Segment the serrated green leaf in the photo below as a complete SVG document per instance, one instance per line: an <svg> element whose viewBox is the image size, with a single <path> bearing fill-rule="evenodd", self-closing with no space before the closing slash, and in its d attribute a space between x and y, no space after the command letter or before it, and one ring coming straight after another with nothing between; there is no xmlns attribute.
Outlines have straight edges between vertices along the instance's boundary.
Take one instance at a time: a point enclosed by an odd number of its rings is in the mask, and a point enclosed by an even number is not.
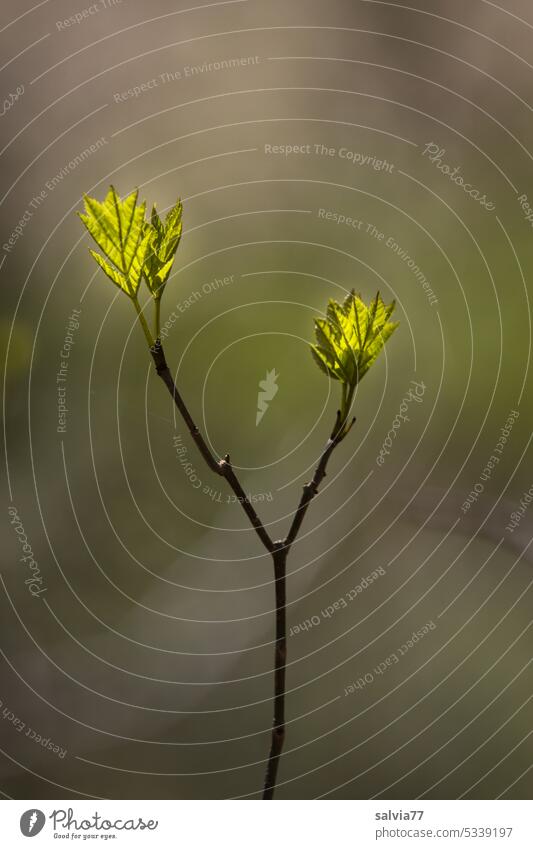
<svg viewBox="0 0 533 849"><path fill-rule="evenodd" d="M145 234L142 238L134 254L130 268L128 277L134 294L136 294L141 280L147 255L150 249L150 234Z"/></svg>
<svg viewBox="0 0 533 849"><path fill-rule="evenodd" d="M138 205L138 190L133 191L122 201L112 185L104 201L100 202L88 196L84 197L86 213L79 215L88 231L109 262L108 263L92 250L91 253L100 266L111 279L132 298L136 297L147 253L149 240L145 236L145 203Z"/></svg>
<svg viewBox="0 0 533 849"><path fill-rule="evenodd" d="M326 319L315 319L315 332L317 344L311 347L313 357L318 366L330 376L342 381L347 388L345 398L352 397L356 386L373 363L398 324L388 321L395 307L394 300L389 306L385 305L378 292L368 307L353 289L341 304L331 299L327 305Z"/></svg>
<svg viewBox="0 0 533 849"><path fill-rule="evenodd" d="M170 274L182 232L182 205L180 199L168 212L164 222L162 222L154 206L152 212L150 224L145 225L145 232L150 232L149 249L144 268L144 274L146 282L154 298L160 298L165 284Z"/></svg>
<svg viewBox="0 0 533 849"><path fill-rule="evenodd" d="M344 382L349 382L351 378L355 366L351 352L349 347L339 331L338 326L332 324L325 319L317 319L315 322L315 333L317 341L317 349L327 355L327 363L331 371L334 371L336 377Z"/></svg>
<svg viewBox="0 0 533 849"><path fill-rule="evenodd" d="M315 333L318 344L324 347L329 348L335 353L336 351L340 351L339 335L337 326L325 319L315 319Z"/></svg>
<svg viewBox="0 0 533 849"><path fill-rule="evenodd" d="M318 346L312 345L310 347L311 353L318 366L325 374L334 379L339 380L339 378L335 371L335 362L330 366L330 360L327 353Z"/></svg>
<svg viewBox="0 0 533 849"><path fill-rule="evenodd" d="M90 253L98 264L109 278L121 289L129 295L130 293L127 285L127 281L123 274L122 274L105 261L96 251L90 249Z"/></svg>
<svg viewBox="0 0 533 849"><path fill-rule="evenodd" d="M343 305L344 310L347 316L351 309L354 298L359 299L357 300L362 301L361 295L360 293L356 293L354 289L352 289L345 298Z"/></svg>
<svg viewBox="0 0 533 849"><path fill-rule="evenodd" d="M102 250L106 257L118 267L121 267L121 253L120 249L109 235L104 225L101 224L102 216L100 209L95 206L96 202L92 202L92 199L86 198L85 203L86 209L95 211L90 211L85 215L80 213L80 218L93 238L97 245Z"/></svg>
<svg viewBox="0 0 533 849"><path fill-rule="evenodd" d="M335 317L335 321L340 331L340 335L342 338L343 346L353 347L358 341L360 345L360 338L358 323L354 318L353 299L348 306L347 313L341 305L334 302L331 303L331 312Z"/></svg>
<svg viewBox="0 0 533 849"><path fill-rule="evenodd" d="M157 211L155 203L152 208L151 217L151 223L159 238L163 238L164 234L164 228L160 218Z"/></svg>
<svg viewBox="0 0 533 849"><path fill-rule="evenodd" d="M377 357L387 341L398 326L399 322L386 324L380 332L376 335L371 343L365 351L363 365L364 373L369 369Z"/></svg>

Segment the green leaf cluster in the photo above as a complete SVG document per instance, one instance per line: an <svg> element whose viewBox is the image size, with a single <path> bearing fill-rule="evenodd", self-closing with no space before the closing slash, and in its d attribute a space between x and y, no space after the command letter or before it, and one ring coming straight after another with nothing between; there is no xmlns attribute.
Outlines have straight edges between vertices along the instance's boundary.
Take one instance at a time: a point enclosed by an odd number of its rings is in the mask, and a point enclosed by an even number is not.
<svg viewBox="0 0 533 849"><path fill-rule="evenodd" d="M91 254L99 266L113 283L132 299L148 342L151 346L159 336L159 308L163 290L171 271L182 232L182 205L180 199L168 212L164 221L159 217L154 204L150 220L146 220L146 202L138 203L138 188L122 200L112 185L102 203L90 196L84 195L85 213L80 213L80 218L104 256L90 248ZM139 286L143 277L155 302L155 339L150 332L138 301Z"/></svg>
<svg viewBox="0 0 533 849"><path fill-rule="evenodd" d="M342 383L342 399L341 418L345 423L357 385L372 365L399 323L388 321L395 307L395 301L386 306L378 292L367 306L353 289L341 304L331 298L327 307L326 318L315 318L316 344L311 345L311 353L319 368L330 377Z"/></svg>
<svg viewBox="0 0 533 849"><path fill-rule="evenodd" d="M109 279L131 299L150 348L157 344L160 336L160 303L165 285L170 275L182 233L182 204L179 199L162 220L153 206L150 218L146 221L146 202L138 203L139 191L135 190L122 200L112 185L103 202L84 195L85 213L80 213L80 218L102 253L91 249L90 253ZM398 324L389 320L396 302L386 305L378 292L367 306L353 289L342 303L330 299L325 318L315 319L316 344L311 345L311 353L319 368L329 376L341 383L341 407L335 433L342 438L348 431L347 420L356 387L373 363ZM143 277L154 301L154 333L150 331L138 299L139 288Z"/></svg>
<svg viewBox="0 0 533 849"><path fill-rule="evenodd" d="M149 252L145 264L145 278L148 286L154 298L161 298L164 286L168 279L182 234L182 216L183 208L179 199L168 213L163 223L160 218L154 205L152 209L151 220L145 224L145 232L149 237Z"/></svg>

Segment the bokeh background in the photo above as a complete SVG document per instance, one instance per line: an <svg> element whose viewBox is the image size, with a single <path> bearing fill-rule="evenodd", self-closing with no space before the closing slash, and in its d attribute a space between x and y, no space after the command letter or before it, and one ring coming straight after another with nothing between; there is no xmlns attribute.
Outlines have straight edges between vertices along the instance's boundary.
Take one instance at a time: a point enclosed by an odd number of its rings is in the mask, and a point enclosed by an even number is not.
<svg viewBox="0 0 533 849"><path fill-rule="evenodd" d="M336 454L289 560L287 740L279 771L278 798L526 798L532 794L531 551L533 508L524 496L533 484L530 278L533 265L533 237L525 203L533 203L532 9L526 0L421 2L236 0L203 4L99 0L97 4L2 2L2 314L4 470L2 535L0 785L6 798L259 798L270 737L274 627L272 565L225 486L206 469L155 374L131 305L95 267L78 217L84 191L102 199L110 182L123 194L135 187L163 212L180 196L184 204L184 234L161 314L178 316L165 339L166 355L194 415L218 455L229 452L272 535L282 536L335 417L337 390L311 361L312 319L351 288L396 299L400 327L357 393L356 426ZM42 593L32 598L10 509L14 507L39 567ZM67 360L65 432L58 432L58 375L71 315L77 317ZM413 381L422 386L381 465L376 460ZM259 382L274 368L279 390L256 427ZM427 146L484 196L487 206L468 194L425 151ZM481 478L511 415L513 424L494 469ZM423 273L435 298L430 298L413 266ZM397 650L430 623L404 654Z"/></svg>

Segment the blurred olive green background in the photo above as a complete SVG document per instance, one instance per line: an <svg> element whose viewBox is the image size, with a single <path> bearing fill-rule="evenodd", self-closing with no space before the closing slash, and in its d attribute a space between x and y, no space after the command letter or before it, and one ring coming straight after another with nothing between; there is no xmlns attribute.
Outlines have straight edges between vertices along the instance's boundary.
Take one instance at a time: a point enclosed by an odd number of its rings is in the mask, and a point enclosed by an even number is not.
<svg viewBox="0 0 533 849"><path fill-rule="evenodd" d="M400 327L360 388L355 402L356 426L336 454L289 560L288 625L320 621L289 639L287 738L279 775L278 798L494 798L531 796L531 506L513 532L505 529L533 480L531 449L530 303L533 235L517 197L533 199L531 7L523 0L419 3L418 10L391 3L305 0L198 4L121 0L66 26L60 22L90 6L51 0L35 8L9 0L2 5L3 95L25 90L2 117L2 245L29 209L32 213L11 250L2 249L1 345L5 356L4 405L5 463L1 614L1 788L6 797L219 798L259 795L270 736L274 623L272 568L243 514L203 464L155 374L131 305L95 267L78 217L83 191L102 199L110 182L123 194L135 186L162 211L182 196L185 230L161 313L177 315L164 343L168 361L196 419L218 455L229 453L272 536L282 536L335 417L338 390L311 361L312 319L353 286L368 300L379 287L386 301L396 297ZM46 592L32 599L7 507L15 505L40 568ZM58 433L57 381L69 316L81 309L68 361L66 433ZM512 410L520 412L497 465L468 513L460 508L480 478ZM440 158L496 205L485 210L422 153L431 142L445 151ZM412 402L382 467L375 461L413 380L425 385L422 403ZM274 368L280 388L259 425L255 424L259 383ZM429 621L437 625L381 676L373 671ZM16 730L8 712L68 751L62 759ZM384 573L344 608L326 610L380 566ZM389 238L421 269L438 301L432 304L406 260L386 246ZM342 150L388 162L391 168L351 163ZM269 153L269 145L300 146L300 153ZM374 680L347 696L344 688L366 676ZM359 227L336 222L341 214L361 222ZM75 159L100 139L95 152Z"/></svg>

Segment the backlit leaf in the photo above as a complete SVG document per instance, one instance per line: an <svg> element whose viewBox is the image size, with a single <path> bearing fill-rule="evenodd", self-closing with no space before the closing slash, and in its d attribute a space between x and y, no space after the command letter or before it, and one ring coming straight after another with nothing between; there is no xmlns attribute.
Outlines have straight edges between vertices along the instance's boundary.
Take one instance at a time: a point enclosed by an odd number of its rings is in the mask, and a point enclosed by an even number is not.
<svg viewBox="0 0 533 849"><path fill-rule="evenodd" d="M149 288L155 298L160 298L165 284L170 274L182 232L182 205L179 199L167 214L164 222L162 222L154 206L152 210L151 222L145 225L145 233L149 234L149 247L144 267L144 275Z"/></svg>
<svg viewBox="0 0 533 849"><path fill-rule="evenodd" d="M315 332L317 344L310 346L313 358L322 371L344 383L350 394L375 360L398 324L388 321L395 307L395 301L386 306L378 292L368 306L363 301L353 290L341 304L331 299L328 305L325 319L315 319Z"/></svg>
<svg viewBox="0 0 533 849"><path fill-rule="evenodd" d="M148 249L148 240L145 233L145 203L138 205L138 190L134 191L122 201L112 185L102 203L88 196L84 196L85 214L79 214L88 231L109 262L106 262L97 252L91 251L92 255L110 279L131 297L136 297Z"/></svg>
<svg viewBox="0 0 533 849"><path fill-rule="evenodd" d="M128 295L129 291L126 279L122 273L118 271L108 263L94 250L90 249L91 254L97 263L112 281Z"/></svg>

